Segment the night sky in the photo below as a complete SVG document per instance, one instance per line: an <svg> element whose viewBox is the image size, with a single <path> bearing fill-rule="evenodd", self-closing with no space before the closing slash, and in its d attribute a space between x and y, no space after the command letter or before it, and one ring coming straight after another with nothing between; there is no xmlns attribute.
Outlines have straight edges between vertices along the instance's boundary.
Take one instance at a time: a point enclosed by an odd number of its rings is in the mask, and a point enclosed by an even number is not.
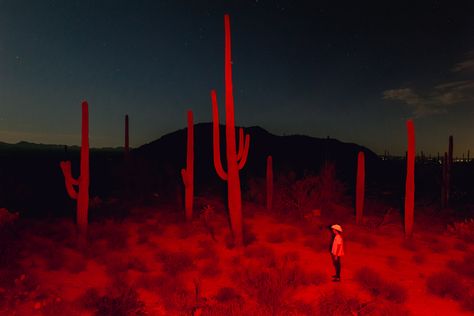
<svg viewBox="0 0 474 316"><path fill-rule="evenodd" d="M404 153L406 145L405 119L414 118L418 151L435 154L446 151L449 135L454 135L456 156L470 149L474 157L474 1L411 1L406 3L383 1L367 4L362 1L320 3L316 1L144 1L0 0L0 142L27 141L45 143L80 144L80 101L89 100L91 147L123 146L123 120L126 113L130 114L131 146L136 147L186 126L186 109L193 109L196 122L211 122L210 90L216 87L223 118L224 50L224 13L230 14L231 24L236 123L245 126L258 125L277 135L302 134L318 137L329 137L364 145L378 153L387 150L394 154Z"/></svg>

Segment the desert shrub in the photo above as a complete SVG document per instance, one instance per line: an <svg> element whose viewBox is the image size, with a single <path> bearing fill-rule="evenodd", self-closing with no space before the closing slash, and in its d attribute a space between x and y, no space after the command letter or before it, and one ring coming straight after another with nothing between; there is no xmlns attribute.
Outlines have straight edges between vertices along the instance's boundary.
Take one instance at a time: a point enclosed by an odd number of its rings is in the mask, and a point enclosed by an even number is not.
<svg viewBox="0 0 474 316"><path fill-rule="evenodd" d="M351 234L346 236L346 239L349 243L350 241L358 243L362 245L366 248L371 249L377 246L377 242L374 235L372 235L364 233L358 233L352 232Z"/></svg>
<svg viewBox="0 0 474 316"><path fill-rule="evenodd" d="M78 316L82 314L75 308L75 306L71 303L60 299L60 298L56 298L54 299L50 299L46 302L43 302L41 309L41 312L43 316L55 316L59 315Z"/></svg>
<svg viewBox="0 0 474 316"><path fill-rule="evenodd" d="M315 271L307 274L304 281L305 285L318 285L322 284L326 282L326 275L323 273L319 271Z"/></svg>
<svg viewBox="0 0 474 316"><path fill-rule="evenodd" d="M398 267L398 258L394 256L388 256L387 259L387 265L392 268L396 267L397 265Z"/></svg>
<svg viewBox="0 0 474 316"><path fill-rule="evenodd" d="M306 174L302 179L296 179L295 174L283 175L278 175L274 187L274 207L281 210L285 210L286 213L300 218L304 218L304 214L314 209L319 209L326 210L331 204L341 200L344 196L345 192L345 185L336 178L335 165L331 163L327 163L323 167L318 175L310 174Z"/></svg>
<svg viewBox="0 0 474 316"><path fill-rule="evenodd" d="M412 314L401 304L394 303L387 300L375 300L363 304L361 309L358 315L365 316L408 316Z"/></svg>
<svg viewBox="0 0 474 316"><path fill-rule="evenodd" d="M467 242L474 242L474 219L466 219L466 220L459 222L454 222L452 225L448 225L448 232L453 235Z"/></svg>
<svg viewBox="0 0 474 316"><path fill-rule="evenodd" d="M461 300L469 289L464 285L462 278L458 275L449 271L441 271L443 272L438 272L431 275L427 278L426 283L427 289L429 293L439 296L443 297L447 297L451 298L455 300Z"/></svg>
<svg viewBox="0 0 474 316"><path fill-rule="evenodd" d="M89 288L78 298L77 302L80 307L90 310L95 308L98 301L100 300L101 296L97 288Z"/></svg>
<svg viewBox="0 0 474 316"><path fill-rule="evenodd" d="M85 271L87 267L87 259L80 253L76 251L68 249L66 249L64 255L65 262L64 265L65 269L69 272L73 274L76 274Z"/></svg>
<svg viewBox="0 0 474 316"><path fill-rule="evenodd" d="M2 230L7 226L13 226L15 223L19 218L19 213L17 212L14 213L10 212L5 208L0 208L0 230Z"/></svg>
<svg viewBox="0 0 474 316"><path fill-rule="evenodd" d="M220 288L215 296L215 299L219 302L224 303L222 302L236 301L241 300L242 296L238 293L236 289L231 287L223 287L221 288Z"/></svg>
<svg viewBox="0 0 474 316"><path fill-rule="evenodd" d="M129 235L126 225L112 221L113 220L107 220L102 223L95 223L88 226L90 227L88 236L91 244L98 242L96 241L104 240L106 243L108 248L112 250L124 250L127 246L127 242Z"/></svg>
<svg viewBox="0 0 474 316"><path fill-rule="evenodd" d="M412 260L417 264L424 264L426 262L426 258L425 255L420 253L421 254L416 254L412 256Z"/></svg>
<svg viewBox="0 0 474 316"><path fill-rule="evenodd" d="M324 239L319 236L313 236L306 238L304 242L304 245L309 248L316 252L328 252L330 248L330 243L329 241Z"/></svg>
<svg viewBox="0 0 474 316"><path fill-rule="evenodd" d="M3 292L0 296L0 306L2 305L11 308L15 308L15 305L22 302L32 301L36 297L38 296L39 284L38 280L34 274L26 273L21 273L14 278L13 282L8 284L8 290Z"/></svg>
<svg viewBox="0 0 474 316"><path fill-rule="evenodd" d="M470 253L465 255L462 261L452 260L448 261L448 267L453 271L457 273L458 273L464 277L468 277L469 278L474 279L474 254Z"/></svg>
<svg viewBox="0 0 474 316"><path fill-rule="evenodd" d="M246 246L250 245L255 242L257 238L251 227L247 225L243 225L243 242L244 246ZM231 249L235 248L235 242L232 233L228 233L225 238L226 246L226 248Z"/></svg>
<svg viewBox="0 0 474 316"><path fill-rule="evenodd" d="M207 304L199 309L202 316L219 316L223 315L230 316L242 316L253 315L257 316L263 314L256 314L253 310L251 314L247 309L244 309L243 302L239 301L233 301L229 302L225 302L223 303L219 302L215 304ZM195 315L199 315L197 312Z"/></svg>
<svg viewBox="0 0 474 316"><path fill-rule="evenodd" d="M160 260L163 265L163 272L171 276L176 276L181 273L193 269L195 266L193 259L189 253L182 251L163 251L165 250L159 252L156 256L158 260Z"/></svg>
<svg viewBox="0 0 474 316"><path fill-rule="evenodd" d="M209 262L199 269L201 275L205 277L214 277L219 276L222 272L220 268L219 267L218 263L214 262Z"/></svg>
<svg viewBox="0 0 474 316"><path fill-rule="evenodd" d="M335 290L328 292L324 292L319 298L317 302L316 315L357 315L362 307L361 303L357 297L351 296L344 292L339 290Z"/></svg>
<svg viewBox="0 0 474 316"><path fill-rule="evenodd" d="M266 263L264 264L270 266L275 266L276 259L276 255L274 250L271 248L266 246L260 245L255 245L247 247L246 247L244 251L244 256L247 258L251 259L255 259L262 263Z"/></svg>
<svg viewBox="0 0 474 316"><path fill-rule="evenodd" d="M109 295L101 296L98 301L95 302L94 311L96 316L142 316L146 315L144 304L139 298L138 294L135 289L128 287L123 287L119 289L117 294L113 295Z"/></svg>
<svg viewBox="0 0 474 316"><path fill-rule="evenodd" d="M248 294L256 299L257 303L263 306L273 314L278 314L284 306L288 303L288 299L297 288L305 283L306 277L305 273L298 265L289 263L279 260L273 268L266 265L258 265L245 267L234 275L234 280L239 283Z"/></svg>
<svg viewBox="0 0 474 316"><path fill-rule="evenodd" d="M195 256L196 259L201 260L211 260L218 261L219 259L216 248L214 243L208 240L202 240L198 242L198 247L199 249Z"/></svg>
<svg viewBox="0 0 474 316"><path fill-rule="evenodd" d="M419 247L417 243L413 240L406 239L401 243L401 247L407 250L415 252L419 251Z"/></svg>
<svg viewBox="0 0 474 316"><path fill-rule="evenodd" d="M281 230L272 231L267 234L266 239L268 242L273 243L281 243L285 241L285 236L286 238L284 231L280 229Z"/></svg>
<svg viewBox="0 0 474 316"><path fill-rule="evenodd" d="M474 312L474 291L471 287L470 291L463 296L461 303L462 308L468 311L473 312Z"/></svg>
<svg viewBox="0 0 474 316"><path fill-rule="evenodd" d="M407 297L407 292L405 288L398 284L384 280L377 272L372 269L368 267L363 267L356 271L354 278L363 288L367 290L373 295L377 297L381 297L394 302L398 303L402 303L406 301Z"/></svg>
<svg viewBox="0 0 474 316"><path fill-rule="evenodd" d="M429 248L432 252L437 253L443 253L447 251L447 245L439 239L435 237L431 237L433 238L427 238L426 241L428 242Z"/></svg>
<svg viewBox="0 0 474 316"><path fill-rule="evenodd" d="M461 251L466 251L468 250L468 246L467 243L463 242L456 242L454 245L454 249Z"/></svg>
<svg viewBox="0 0 474 316"><path fill-rule="evenodd" d="M149 270L144 260L138 257L132 257L128 259L127 264L127 269L142 272L148 272Z"/></svg>

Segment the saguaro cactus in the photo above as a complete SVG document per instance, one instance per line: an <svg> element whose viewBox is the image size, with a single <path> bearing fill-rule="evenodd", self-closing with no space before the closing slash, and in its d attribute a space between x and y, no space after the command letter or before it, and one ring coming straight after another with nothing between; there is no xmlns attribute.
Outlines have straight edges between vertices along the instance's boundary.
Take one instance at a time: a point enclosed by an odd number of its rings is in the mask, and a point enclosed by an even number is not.
<svg viewBox="0 0 474 316"><path fill-rule="evenodd" d="M445 151L444 156L442 163L442 180L441 201L441 205L442 209L447 207L448 199L448 194L447 190L448 186L448 180L447 182L448 176L448 153L446 152Z"/></svg>
<svg viewBox="0 0 474 316"><path fill-rule="evenodd" d="M363 151L360 151L358 154L357 172L356 187L356 223L359 224L362 222L363 214L364 203L365 187L365 155Z"/></svg>
<svg viewBox="0 0 474 316"><path fill-rule="evenodd" d="M220 154L219 118L216 92L212 89L211 93L213 120L213 158L216 171L220 178L227 182L228 186L228 206L232 231L236 245L240 247L243 243L242 218L242 212L241 193L239 172L244 166L246 162L249 148L250 136L246 135L244 141L244 135L242 127L239 131L239 149L237 154L236 149L235 130L234 107L232 76L231 53L230 24L229 16L225 15L224 19L225 23L225 90L226 144L227 172L223 171Z"/></svg>
<svg viewBox="0 0 474 316"><path fill-rule="evenodd" d="M446 207L448 207L450 202L451 191L452 175L453 155L453 136L449 136L448 157L447 161L446 180L445 185L446 183Z"/></svg>
<svg viewBox="0 0 474 316"><path fill-rule="evenodd" d="M129 116L127 115L125 115L125 133L124 150L124 156L126 160L129 158Z"/></svg>
<svg viewBox="0 0 474 316"><path fill-rule="evenodd" d="M181 173L185 189L185 214L187 222L192 220L193 209L194 187L194 131L193 116L193 112L189 110L187 113L187 120L188 124L187 131L187 150L186 169L181 169Z"/></svg>
<svg viewBox="0 0 474 316"><path fill-rule="evenodd" d="M272 209L273 201L273 174L272 157L270 154L267 158L266 175L266 206L267 210L271 210Z"/></svg>
<svg viewBox="0 0 474 316"><path fill-rule="evenodd" d="M408 238L412 237L414 218L414 205L415 183L415 138L414 125L412 120L409 120L406 122L408 139L407 164L406 184L405 195L405 237Z"/></svg>
<svg viewBox="0 0 474 316"><path fill-rule="evenodd" d="M77 206L76 219L80 232L83 236L87 233L88 217L89 189L89 130L88 107L88 103L85 101L82 102L82 124L81 147L80 174L79 178L75 180L72 176L71 167L71 161L61 161L60 166L64 176L66 189L70 197L77 200ZM75 190L74 186L78 186L78 191Z"/></svg>

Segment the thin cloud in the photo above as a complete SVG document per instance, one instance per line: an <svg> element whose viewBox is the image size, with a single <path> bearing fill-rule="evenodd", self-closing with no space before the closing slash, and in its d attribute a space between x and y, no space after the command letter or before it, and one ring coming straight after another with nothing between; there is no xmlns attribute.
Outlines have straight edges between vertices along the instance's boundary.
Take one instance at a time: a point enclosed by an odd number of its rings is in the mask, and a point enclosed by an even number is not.
<svg viewBox="0 0 474 316"><path fill-rule="evenodd" d="M474 50L468 53L467 56L466 60L463 61L456 64L451 70L453 72L474 72Z"/></svg>
<svg viewBox="0 0 474 316"><path fill-rule="evenodd" d="M383 99L399 101L413 108L413 115L416 117L420 117L434 114L445 113L449 107L467 102L474 101L474 80L465 80L443 83L438 85L430 89L425 93L417 92L410 88L405 88L386 90L383 93Z"/></svg>

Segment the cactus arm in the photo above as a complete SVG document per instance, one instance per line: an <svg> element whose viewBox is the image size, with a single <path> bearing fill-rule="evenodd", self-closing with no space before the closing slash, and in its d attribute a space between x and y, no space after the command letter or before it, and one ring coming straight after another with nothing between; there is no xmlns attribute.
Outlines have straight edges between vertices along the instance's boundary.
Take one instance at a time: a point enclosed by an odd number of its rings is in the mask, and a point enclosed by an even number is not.
<svg viewBox="0 0 474 316"><path fill-rule="evenodd" d="M237 161L240 161L242 157L244 149L244 135L243 128L240 128L239 131L239 141L237 157Z"/></svg>
<svg viewBox="0 0 474 316"><path fill-rule="evenodd" d="M218 111L217 98L215 90L212 90L211 93L212 104L213 122L213 157L215 169L220 178L225 181L227 180L227 174L222 167L220 149L220 137L219 132L220 134L219 118Z"/></svg>
<svg viewBox="0 0 474 316"><path fill-rule="evenodd" d="M65 180L65 184L68 195L73 199L77 199L78 194L75 190L73 186L78 185L79 185L79 181L75 179L72 177L71 166L71 162L69 161L61 161L60 163L60 167L62 171Z"/></svg>
<svg viewBox="0 0 474 316"><path fill-rule="evenodd" d="M245 141L243 153L241 158L238 162L238 167L240 171L245 165L248 157L248 156L250 140L250 136L248 133L245 138Z"/></svg>

